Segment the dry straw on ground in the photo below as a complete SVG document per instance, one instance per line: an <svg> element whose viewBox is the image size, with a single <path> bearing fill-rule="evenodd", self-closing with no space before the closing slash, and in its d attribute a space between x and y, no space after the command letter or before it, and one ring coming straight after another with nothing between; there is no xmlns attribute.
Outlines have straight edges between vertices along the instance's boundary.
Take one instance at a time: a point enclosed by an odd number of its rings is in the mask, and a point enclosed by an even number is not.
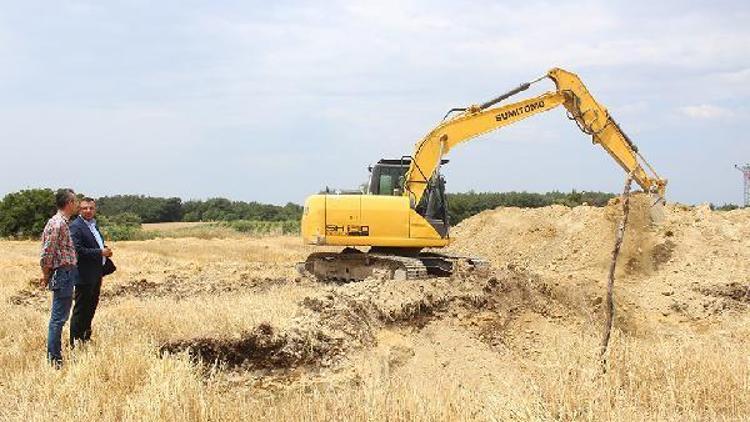
<svg viewBox="0 0 750 422"><path fill-rule="evenodd" d="M297 276L293 264L311 251L295 238L169 239L114 244L119 271L106 281L93 344L81 350L66 351L67 365L59 372L44 365L44 347L49 297L31 286L36 276L36 242L0 242L0 298L6 309L6 320L0 326L0 419L15 420L258 420L446 420L467 419L490 420L745 420L750 418L750 293L750 215L750 211L714 212L704 207L667 206L665 223L657 228L647 227L647 203L635 199L618 269L617 314L606 375L597 367L604 287L619 207L549 207L535 210L503 209L488 211L466 221L452 232L458 238L451 250L487 257L497 269L487 277L460 276L452 279L324 285Z"/></svg>

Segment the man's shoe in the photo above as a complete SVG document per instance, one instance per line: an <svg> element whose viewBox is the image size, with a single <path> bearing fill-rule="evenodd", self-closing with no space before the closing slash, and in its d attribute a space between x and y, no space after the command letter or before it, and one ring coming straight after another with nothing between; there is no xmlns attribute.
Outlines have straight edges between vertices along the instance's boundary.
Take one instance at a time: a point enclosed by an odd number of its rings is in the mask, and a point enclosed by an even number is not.
<svg viewBox="0 0 750 422"><path fill-rule="evenodd" d="M51 359L50 358L49 363L53 368L54 369L58 370L62 369L63 365L63 360L61 359Z"/></svg>
<svg viewBox="0 0 750 422"><path fill-rule="evenodd" d="M70 343L70 347L71 349L75 349L77 347L85 348L86 343L90 340L83 338L74 338L76 339L71 339Z"/></svg>

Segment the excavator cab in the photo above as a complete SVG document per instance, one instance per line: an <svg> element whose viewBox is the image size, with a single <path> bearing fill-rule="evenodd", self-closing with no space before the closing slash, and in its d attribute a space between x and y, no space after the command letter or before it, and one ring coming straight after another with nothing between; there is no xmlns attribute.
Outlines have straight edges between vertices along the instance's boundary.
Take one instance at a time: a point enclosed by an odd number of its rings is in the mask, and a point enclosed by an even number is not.
<svg viewBox="0 0 750 422"><path fill-rule="evenodd" d="M377 195L381 195L398 196L402 194L403 190L403 186L404 176L410 165L411 160L387 159L381 159L373 166L369 166L370 177L366 194Z"/></svg>
<svg viewBox="0 0 750 422"><path fill-rule="evenodd" d="M370 177L367 186L366 194L379 195L393 195L398 196L403 194L403 190L405 175L409 168L411 163L411 157L406 157L399 159L381 159L373 166L369 166ZM447 164L449 159L441 159L441 165Z"/></svg>
<svg viewBox="0 0 750 422"><path fill-rule="evenodd" d="M399 159L381 159L373 166L369 166L370 177L366 194L375 195L402 196L403 192L405 175L411 164L411 157L406 157ZM426 219L442 237L446 237L449 229L449 223L445 193L445 180L438 170L432 177L419 203L415 206L415 211ZM447 164L449 160L441 159L441 165Z"/></svg>

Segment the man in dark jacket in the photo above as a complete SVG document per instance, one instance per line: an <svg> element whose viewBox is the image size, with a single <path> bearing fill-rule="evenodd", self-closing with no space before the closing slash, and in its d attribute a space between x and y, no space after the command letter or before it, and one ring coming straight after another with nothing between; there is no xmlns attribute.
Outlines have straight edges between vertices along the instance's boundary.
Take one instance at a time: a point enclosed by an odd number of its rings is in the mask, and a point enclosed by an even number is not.
<svg viewBox="0 0 750 422"><path fill-rule="evenodd" d="M71 321L70 338L71 346L75 346L75 341L85 342L90 339L92 332L91 325L99 300L104 268L107 258L112 257L112 252L104 243L103 237L96 223L96 204L93 199L88 197L81 200L79 208L80 216L69 225L71 234L78 258L78 271L80 275L79 282L75 285L74 306Z"/></svg>

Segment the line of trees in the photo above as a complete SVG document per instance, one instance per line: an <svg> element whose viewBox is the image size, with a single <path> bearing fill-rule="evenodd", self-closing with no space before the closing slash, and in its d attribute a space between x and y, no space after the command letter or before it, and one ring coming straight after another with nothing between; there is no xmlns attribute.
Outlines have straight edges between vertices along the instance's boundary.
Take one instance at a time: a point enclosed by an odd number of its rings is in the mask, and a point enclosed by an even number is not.
<svg viewBox="0 0 750 422"><path fill-rule="evenodd" d="M97 207L100 214L107 216L114 216L125 213L131 213L137 215L143 223L151 223L185 221L193 222L198 221L229 221L242 220L265 221L277 221L300 220L303 208L297 204L289 203L283 206L254 202L234 201L224 198L213 198L205 200L192 200L184 202L178 197L167 198L138 195L115 195L97 199Z"/></svg>
<svg viewBox="0 0 750 422"><path fill-rule="evenodd" d="M116 195L102 197L97 199L97 207L98 213L107 216L114 216L125 213L131 213L136 215L145 223L170 222L181 221L184 214L182 200L177 197L165 198L140 195Z"/></svg>
<svg viewBox="0 0 750 422"><path fill-rule="evenodd" d="M241 220L264 221L285 221L301 219L303 207L290 202L283 206L272 205L255 202L231 201L224 198L214 198L203 201L195 200L185 202L182 207L183 214L182 221L230 221Z"/></svg>
<svg viewBox="0 0 750 422"><path fill-rule="evenodd" d="M214 198L206 200L192 200L184 202L178 197L163 198L140 195L116 195L97 198L98 215L110 225L122 226L131 230L143 223L175 222L184 221L217 221L298 222L301 218L303 208L299 205L291 203L282 206L253 202L233 201L223 198ZM51 189L28 189L6 195L0 202L0 237L36 237L41 234L48 218L56 212L54 202L55 192Z"/></svg>
<svg viewBox="0 0 750 422"><path fill-rule="evenodd" d="M237 228L258 227L257 222L289 223L288 227L297 226L303 211L303 206L291 203L281 206L256 202L233 201L225 198L183 201L177 197L164 198L139 195L116 195L97 198L98 214L110 225L136 230L143 223L190 221L212 221L237 222ZM586 204L593 206L604 206L613 197L613 193L580 191L567 192L556 191L545 193L515 192L451 193L447 195L448 211L451 224L455 224L482 211L502 206L532 208L558 204L571 207ZM35 237L40 235L48 218L55 213L53 189L30 189L8 194L0 202L0 237ZM718 210L731 210L739 207L732 204L726 204L719 207L711 207Z"/></svg>

